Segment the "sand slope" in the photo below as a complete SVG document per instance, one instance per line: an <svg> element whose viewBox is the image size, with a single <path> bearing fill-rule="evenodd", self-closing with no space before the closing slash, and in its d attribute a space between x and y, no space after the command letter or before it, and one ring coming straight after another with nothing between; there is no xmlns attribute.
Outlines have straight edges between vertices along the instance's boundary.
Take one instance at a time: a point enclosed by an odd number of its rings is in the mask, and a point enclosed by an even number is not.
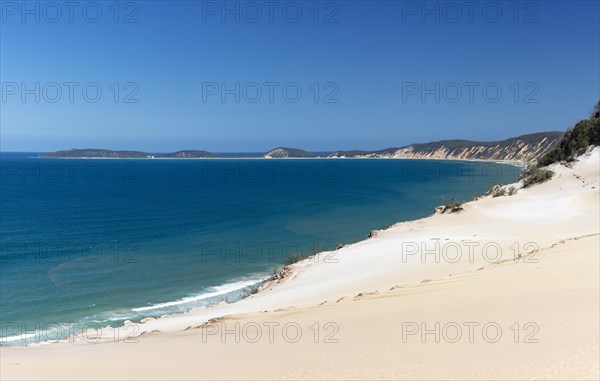
<svg viewBox="0 0 600 381"><path fill-rule="evenodd" d="M398 224L373 238L339 250L332 258L298 263L289 278L241 302L152 321L140 326L142 332L160 331L137 338L134 343L110 342L100 344L64 343L37 347L1 349L1 378L102 379L259 378L362 379L367 378L468 379L599 379L599 358L600 150L596 149L571 168L555 165L556 175L549 183L522 190L510 197L488 197L466 204L463 212ZM210 318L225 315L236 315L195 329ZM303 335L295 343L297 331Z"/></svg>

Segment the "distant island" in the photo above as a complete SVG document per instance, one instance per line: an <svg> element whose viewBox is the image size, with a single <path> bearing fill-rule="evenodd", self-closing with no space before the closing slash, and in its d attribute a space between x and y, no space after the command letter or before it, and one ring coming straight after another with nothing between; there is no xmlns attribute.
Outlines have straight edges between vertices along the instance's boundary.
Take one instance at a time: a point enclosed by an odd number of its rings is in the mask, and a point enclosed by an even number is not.
<svg viewBox="0 0 600 381"><path fill-rule="evenodd" d="M529 134L498 141L483 142L463 140L445 140L434 142L413 144L406 146L373 151L358 150L344 151L338 151L318 154L295 148L277 147L261 155L256 155L257 158L414 158L472 160L496 160L526 162L532 162L556 146L564 133L556 131ZM184 150L171 153L164 153L160 154L137 151L119 151L90 148L88 149L75 149L44 153L37 155L42 158L108 158L133 159L175 158L179 159L228 158L233 156L222 155L202 150Z"/></svg>
<svg viewBox="0 0 600 381"><path fill-rule="evenodd" d="M162 154L156 154L138 151L131 151L127 150L119 151L93 148L83 149L73 149L38 154L38 157L45 158L118 158L127 159L125 158L138 159L167 158L212 158L221 157L221 155L201 150L185 150L172 153Z"/></svg>

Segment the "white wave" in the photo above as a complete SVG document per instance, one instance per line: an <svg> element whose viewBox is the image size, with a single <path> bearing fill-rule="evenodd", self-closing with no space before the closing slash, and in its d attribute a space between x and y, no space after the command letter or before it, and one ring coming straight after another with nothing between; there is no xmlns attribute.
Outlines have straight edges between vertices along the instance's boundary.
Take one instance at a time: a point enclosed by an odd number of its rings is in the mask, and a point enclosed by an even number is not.
<svg viewBox="0 0 600 381"><path fill-rule="evenodd" d="M23 341L27 341L27 339L34 337L35 337L39 334L36 332L30 332L28 333L24 333L17 335L13 336L9 336L0 338L0 342L5 343L3 342L8 342L19 341L19 340Z"/></svg>
<svg viewBox="0 0 600 381"><path fill-rule="evenodd" d="M99 319L89 320L77 327L77 329L72 325L60 325L59 328L48 331L36 331L22 332L21 334L8 336L4 337L0 337L0 345L43 345L64 340L68 335L64 334L63 330L67 330L69 335L79 332L88 325L93 323L102 324L109 322L135 318L136 314L129 315L122 310L118 312L106 317L106 319ZM262 283L270 277L262 277L225 284L220 286L212 287L209 292L204 293L194 296L186 297L175 301L163 303L142 307L134 308L128 311L140 312L152 310L158 310L170 307L203 300L241 290L250 286ZM63 333L55 338L49 338L49 332L58 333Z"/></svg>
<svg viewBox="0 0 600 381"><path fill-rule="evenodd" d="M218 286L211 288L215 291L204 293L199 295L183 298L175 301L162 303L144 307L133 308L132 310L138 312L160 309L208 299L210 298L227 294L231 292L237 291L262 282L268 279L268 277L264 277L264 278L242 281L227 284L220 286Z"/></svg>

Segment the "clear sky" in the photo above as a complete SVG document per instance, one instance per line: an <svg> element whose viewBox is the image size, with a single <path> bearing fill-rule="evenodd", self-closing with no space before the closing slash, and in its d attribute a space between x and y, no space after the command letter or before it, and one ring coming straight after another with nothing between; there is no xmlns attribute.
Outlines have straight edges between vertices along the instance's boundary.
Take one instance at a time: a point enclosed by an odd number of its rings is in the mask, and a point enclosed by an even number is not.
<svg viewBox="0 0 600 381"><path fill-rule="evenodd" d="M0 150L5 151L42 151L75 148L133 149L160 152L184 149L204 149L217 152L262 152L279 145L318 151L341 149L375 149L443 139L495 140L538 131L563 130L587 115L600 96L600 9L598 1L468 2L277 1L239 2L172 1L24 2L1 1L0 70L2 86Z"/></svg>

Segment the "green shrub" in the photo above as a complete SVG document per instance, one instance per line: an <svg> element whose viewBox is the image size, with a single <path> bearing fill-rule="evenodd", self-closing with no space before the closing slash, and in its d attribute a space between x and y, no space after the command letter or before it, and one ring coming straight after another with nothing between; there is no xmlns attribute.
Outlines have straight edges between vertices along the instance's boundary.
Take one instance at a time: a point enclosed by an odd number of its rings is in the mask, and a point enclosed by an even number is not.
<svg viewBox="0 0 600 381"><path fill-rule="evenodd" d="M547 166L556 162L571 161L577 156L587 151L590 146L600 146L600 100L594 108L589 119L579 121L575 126L566 131L563 137L556 147L549 151L538 160L538 166Z"/></svg>
<svg viewBox="0 0 600 381"><path fill-rule="evenodd" d="M524 187L526 188L533 185L545 182L549 180L553 177L554 173L553 171L543 168L537 167L539 166L534 166L524 171L519 180L523 180Z"/></svg>
<svg viewBox="0 0 600 381"><path fill-rule="evenodd" d="M444 213L448 212L452 213L457 212L463 210L462 205L464 201L453 199L455 198L451 198L446 200L443 206L444 207L443 211Z"/></svg>
<svg viewBox="0 0 600 381"><path fill-rule="evenodd" d="M499 187L493 194L492 192L492 197L498 197L505 196L506 194L506 189L502 187Z"/></svg>
<svg viewBox="0 0 600 381"><path fill-rule="evenodd" d="M591 126L589 132L589 143L592 145L596 146L600 146L600 116L598 116L590 120Z"/></svg>
<svg viewBox="0 0 600 381"><path fill-rule="evenodd" d="M511 196L516 193L516 188L513 186L508 187L510 188L506 188L499 184L492 186L485 195L490 195L494 198L504 196Z"/></svg>

